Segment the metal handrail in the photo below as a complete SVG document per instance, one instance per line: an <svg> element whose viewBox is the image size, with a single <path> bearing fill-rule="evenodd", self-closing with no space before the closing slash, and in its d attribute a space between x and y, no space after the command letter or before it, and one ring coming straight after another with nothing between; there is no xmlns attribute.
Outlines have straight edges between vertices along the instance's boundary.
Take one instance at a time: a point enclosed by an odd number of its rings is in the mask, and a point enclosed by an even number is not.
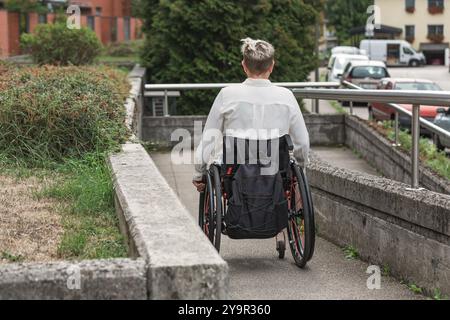
<svg viewBox="0 0 450 320"><path fill-rule="evenodd" d="M450 106L450 92L441 91L439 92L407 91L393 90L366 90L352 84L352 88L356 87L359 89L293 89L295 95L301 98L327 100L334 100L358 102L375 102L388 104L397 111L410 117L413 116L411 112L396 103L418 105L441 106ZM420 124L434 133L450 138L450 133L427 120L420 117Z"/></svg>
<svg viewBox="0 0 450 320"><path fill-rule="evenodd" d="M316 100L331 100L350 101L350 106L351 114L353 114L353 102L372 102L385 103L395 109L396 113L395 121L396 147L398 144L398 114L401 113L411 117L412 145L412 151L411 155L412 169L411 175L412 179L412 188L416 189L419 188L419 172L418 168L419 160L419 129L421 125L428 129L432 132L450 138L450 133L430 122L420 117L420 105L441 106L450 106L450 92L407 91L387 90L367 90L346 81L342 81L342 83L334 82L291 82L273 83L274 85L291 89L296 96ZM148 84L144 86L146 91L164 91L165 104L164 113L168 116L168 90L197 90L220 89L230 86L237 85L239 83L206 83L202 84ZM399 105L397 103L408 104L413 104L413 111L412 113ZM343 85L349 89L338 89ZM318 114L318 103L316 103L316 111Z"/></svg>
<svg viewBox="0 0 450 320"><path fill-rule="evenodd" d="M235 85L239 85L241 83L205 83L201 84L145 84L145 90L150 91L173 90L177 90L181 91L186 90L197 90L216 89L220 89L231 86ZM277 82L273 82L274 85L291 89L298 88L339 88L341 84L338 82Z"/></svg>
<svg viewBox="0 0 450 320"><path fill-rule="evenodd" d="M450 92L401 91L397 90L366 90L343 80L343 85L352 89L330 89L326 90L320 89L294 89L293 91L296 96L304 98L327 100L337 100L355 102L372 102L385 103L392 107L396 110L395 119L395 133L396 145L398 145L398 114L399 112L411 117L412 146L411 155L411 185L413 189L419 189L419 148L420 126L421 124L435 134L443 135L450 138L450 133L428 121L420 117L420 105L441 106L450 106ZM396 103L413 104L412 113Z"/></svg>
<svg viewBox="0 0 450 320"><path fill-rule="evenodd" d="M450 106L450 92L431 92L419 91L380 90L334 89L294 89L293 92L300 97L305 98L327 100L338 100L358 102L371 102L386 103L409 104L414 104L436 106Z"/></svg>
<svg viewBox="0 0 450 320"><path fill-rule="evenodd" d="M429 130L434 133L442 135L450 139L450 132L449 132L429 121L421 117L420 118L420 123L421 125ZM393 103L387 103L387 105L391 107L399 113L406 115L411 118L413 117L412 112L397 104ZM347 81L343 81L342 84L347 87L354 89L361 90L366 90L362 88L351 83ZM410 104L411 102L407 103Z"/></svg>

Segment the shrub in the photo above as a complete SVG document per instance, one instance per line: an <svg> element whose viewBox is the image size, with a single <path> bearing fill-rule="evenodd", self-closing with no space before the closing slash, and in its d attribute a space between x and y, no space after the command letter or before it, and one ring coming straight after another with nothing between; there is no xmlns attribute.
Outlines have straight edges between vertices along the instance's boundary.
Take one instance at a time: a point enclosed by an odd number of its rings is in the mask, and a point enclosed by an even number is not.
<svg viewBox="0 0 450 320"><path fill-rule="evenodd" d="M95 33L89 29L85 28L77 29L69 29L64 23L57 23L53 24L42 24L37 27L34 34L23 34L21 37L21 44L24 50L32 55L35 62L41 65L45 64L60 65L83 65L92 63L97 56L101 53L102 46Z"/></svg>
<svg viewBox="0 0 450 320"><path fill-rule="evenodd" d="M111 56L115 57L136 56L138 55L142 45L142 41L137 40L133 41L128 41L126 42L112 43L105 47L105 54Z"/></svg>
<svg viewBox="0 0 450 320"><path fill-rule="evenodd" d="M100 153L111 150L124 141L126 134L123 103L129 89L125 74L105 67L58 67L46 66L11 70L7 73L0 74L0 152L4 158L22 160L31 165L41 165L49 161L58 162L68 158L81 158L92 152Z"/></svg>

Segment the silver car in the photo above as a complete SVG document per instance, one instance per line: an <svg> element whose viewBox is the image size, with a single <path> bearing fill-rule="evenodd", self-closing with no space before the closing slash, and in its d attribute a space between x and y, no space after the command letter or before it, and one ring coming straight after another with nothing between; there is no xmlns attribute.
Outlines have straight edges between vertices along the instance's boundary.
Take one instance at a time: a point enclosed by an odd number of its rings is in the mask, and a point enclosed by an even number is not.
<svg viewBox="0 0 450 320"><path fill-rule="evenodd" d="M446 109L445 108L441 108L436 112L438 112L436 117L433 123L449 132L450 134L450 108ZM442 135L439 135L435 134L434 137L434 142L436 146L439 150L443 150L446 148L450 148L450 138L448 138Z"/></svg>
<svg viewBox="0 0 450 320"><path fill-rule="evenodd" d="M388 71L384 62L378 61L352 61L347 64L344 70L343 74L341 75L341 79L349 82L359 86L365 89L377 89L379 83L381 79L386 78L390 78L390 75Z"/></svg>

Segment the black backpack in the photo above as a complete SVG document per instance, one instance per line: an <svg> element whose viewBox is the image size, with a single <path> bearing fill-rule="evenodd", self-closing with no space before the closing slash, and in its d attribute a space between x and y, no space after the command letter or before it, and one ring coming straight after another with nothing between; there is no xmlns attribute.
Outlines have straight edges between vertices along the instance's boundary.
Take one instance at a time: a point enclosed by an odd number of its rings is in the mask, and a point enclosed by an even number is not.
<svg viewBox="0 0 450 320"><path fill-rule="evenodd" d="M290 171L289 168L289 136L279 138L279 169L274 175L262 175L261 170L270 164L263 165L258 157L258 164L226 164L228 174L224 178L225 188L225 192L229 195L228 200L228 208L225 216L226 232L229 237L233 239L265 239L274 237L287 227L288 219L288 205L285 196L285 183ZM245 160L248 161L248 146L246 150ZM266 142L271 145L271 140ZM232 174L230 168L234 169ZM270 155L270 145L268 148ZM224 164L226 160L224 156Z"/></svg>

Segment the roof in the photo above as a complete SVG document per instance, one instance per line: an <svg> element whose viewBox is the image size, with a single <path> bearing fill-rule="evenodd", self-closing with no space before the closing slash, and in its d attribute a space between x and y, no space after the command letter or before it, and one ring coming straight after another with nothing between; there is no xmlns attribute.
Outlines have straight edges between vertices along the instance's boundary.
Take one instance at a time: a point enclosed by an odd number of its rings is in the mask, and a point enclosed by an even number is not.
<svg viewBox="0 0 450 320"><path fill-rule="evenodd" d="M352 66L371 66L386 67L385 63L381 61L376 61L372 60L368 61L363 61L360 60L356 61L352 61L350 62Z"/></svg>
<svg viewBox="0 0 450 320"><path fill-rule="evenodd" d="M359 54L353 54L337 53L338 54L333 54L332 57L339 58L360 58L362 59L367 58L367 60L369 59L368 56Z"/></svg>
<svg viewBox="0 0 450 320"><path fill-rule="evenodd" d="M403 31L403 29L390 26L381 24L380 29L375 29L374 32L376 34L389 34L400 35ZM358 35L365 34L366 32L366 26L364 25L365 26L361 26L350 29L349 32L350 35Z"/></svg>

